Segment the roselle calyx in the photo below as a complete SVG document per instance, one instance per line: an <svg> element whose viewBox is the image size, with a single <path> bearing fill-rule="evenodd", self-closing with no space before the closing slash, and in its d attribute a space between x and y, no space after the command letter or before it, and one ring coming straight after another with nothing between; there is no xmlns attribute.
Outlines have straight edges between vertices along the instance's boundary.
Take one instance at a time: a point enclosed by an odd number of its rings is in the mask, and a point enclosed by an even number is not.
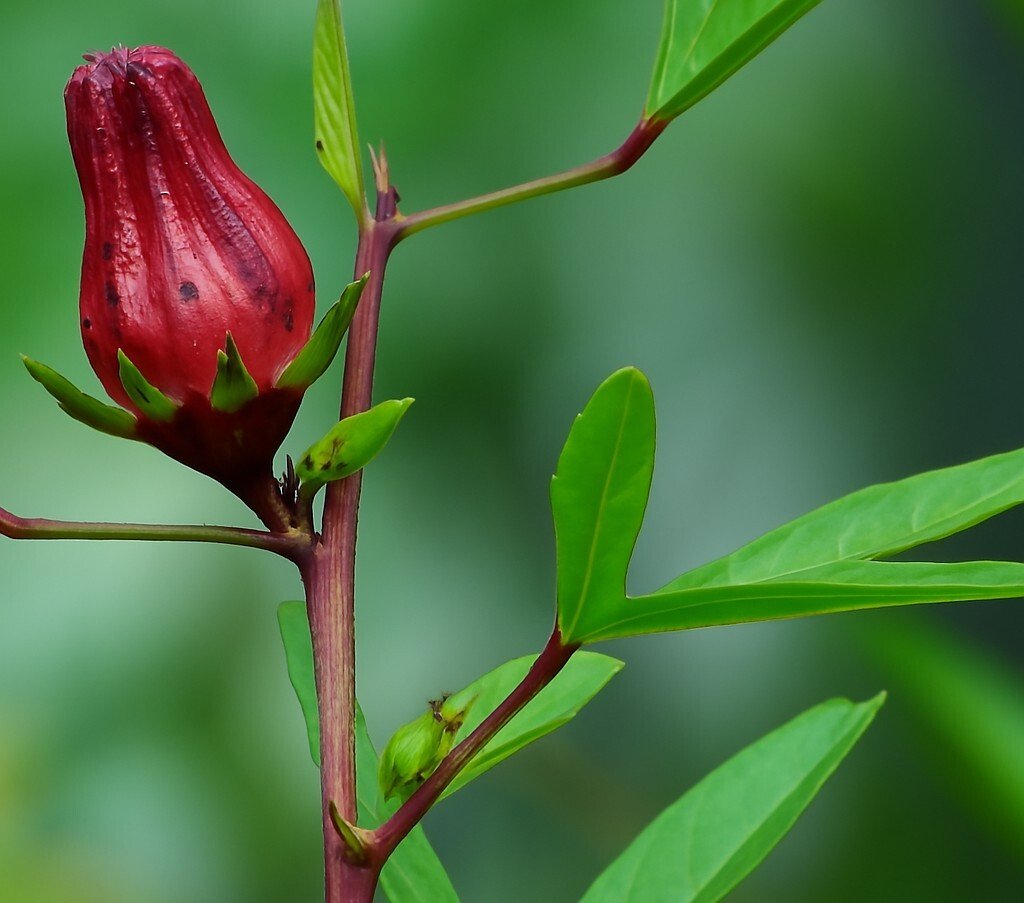
<svg viewBox="0 0 1024 903"><path fill-rule="evenodd" d="M86 64L76 69L65 90L68 134L85 204L86 228L80 299L80 323L87 357L109 395L136 418L133 435L226 485L244 498L272 472L273 458L292 423L305 389L329 364L348 325L364 281L352 284L311 341L315 302L312 267L303 246L277 206L232 162L198 81L186 64L166 48L146 46L87 55ZM31 373L75 416L87 422L94 407L82 407L54 371L27 361ZM111 416L103 411L98 428L105 428ZM126 435L123 421L117 420L118 435Z"/></svg>

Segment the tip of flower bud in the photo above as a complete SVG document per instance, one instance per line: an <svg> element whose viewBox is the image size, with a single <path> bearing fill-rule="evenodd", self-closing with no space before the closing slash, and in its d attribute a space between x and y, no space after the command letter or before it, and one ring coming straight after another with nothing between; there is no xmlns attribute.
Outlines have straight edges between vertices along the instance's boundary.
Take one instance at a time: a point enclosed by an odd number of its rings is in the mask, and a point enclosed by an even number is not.
<svg viewBox="0 0 1024 903"><path fill-rule="evenodd" d="M176 64L182 65L176 55L166 48L156 45L144 45L133 48L118 45L107 51L89 51L81 55L86 64L76 68L70 80L69 85L86 81L97 76L105 76L125 77L131 66L150 67L171 61Z"/></svg>

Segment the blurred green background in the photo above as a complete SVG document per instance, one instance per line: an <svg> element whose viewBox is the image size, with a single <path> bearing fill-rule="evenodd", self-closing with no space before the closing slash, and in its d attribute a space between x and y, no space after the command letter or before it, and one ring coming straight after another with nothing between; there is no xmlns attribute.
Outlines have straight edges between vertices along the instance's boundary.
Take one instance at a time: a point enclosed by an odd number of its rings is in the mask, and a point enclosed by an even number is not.
<svg viewBox="0 0 1024 903"><path fill-rule="evenodd" d="M859 486L1024 445L1022 302L1024 30L1019 2L830 0L673 127L627 177L430 231L400 248L388 277L376 397L416 396L419 402L365 482L359 577L360 695L379 743L432 693L459 688L503 660L539 649L552 619L553 551L546 485L572 418L604 375L628 363L646 370L657 392L660 438L653 498L630 580L646 591L796 515ZM573 901L641 826L715 765L796 713L828 697L891 693L879 719L790 836L732 898L739 901L1018 900L1024 882L1024 608L998 602L750 626L631 640L600 649L626 659L627 669L574 723L477 782L428 816L427 828L465 901ZM317 781L279 647L274 606L299 591L289 566L245 549L0 542L0 901L316 901L321 879ZM246 514L216 487L147 449L94 434L63 416L22 370L17 351L43 359L97 392L79 340L75 308L83 226L78 190L64 133L61 87L83 51L117 44L166 43L197 70L235 158L279 203L309 247L325 309L349 275L355 239L347 208L311 153L310 51L313 2L10 3L3 6L0 154L0 403L0 503L19 514L75 518L249 523ZM363 140L385 139L407 212L583 163L618 144L640 113L660 25L661 0L480 3L476 0L346 0L346 18ZM1021 558L1024 516L1012 513L925 554ZM335 416L339 367L311 392L288 446L301 451Z"/></svg>

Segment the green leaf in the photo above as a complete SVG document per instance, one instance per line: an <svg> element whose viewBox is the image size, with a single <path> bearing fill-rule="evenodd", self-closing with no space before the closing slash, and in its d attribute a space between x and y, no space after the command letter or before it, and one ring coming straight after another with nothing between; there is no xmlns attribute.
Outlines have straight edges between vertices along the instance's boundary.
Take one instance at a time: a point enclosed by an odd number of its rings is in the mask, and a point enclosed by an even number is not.
<svg viewBox="0 0 1024 903"><path fill-rule="evenodd" d="M811 709L739 753L700 782L653 821L589 889L581 903L712 903L724 897L765 858L785 835L869 725L885 698L884 693L861 705L837 698Z"/></svg>
<svg viewBox="0 0 1024 903"><path fill-rule="evenodd" d="M391 903L458 903L458 898L444 869L421 827L417 826L402 842L390 858L381 875L381 885ZM286 655L289 678L298 698L306 724L310 751L314 763L319 766L320 738L312 643L305 602L283 602L278 609L278 620ZM361 710L357 709L356 724L357 793L360 825L375 827L384 822L399 806L384 802L377 787L378 760Z"/></svg>
<svg viewBox="0 0 1024 903"><path fill-rule="evenodd" d="M915 604L1024 597L1024 564L1009 562L930 563L926 562L868 562L842 562L799 573L795 576L750 583L665 590L653 594L626 599L617 609L604 612L604 620L578 639L589 642L649 633Z"/></svg>
<svg viewBox="0 0 1024 903"><path fill-rule="evenodd" d="M642 523L653 471L655 439L654 399L646 376L632 367L614 373L599 388L573 424L551 484L551 499L556 535L558 575L558 616L563 642L574 642L600 623L605 609L617 607L625 597L625 580L632 551Z"/></svg>
<svg viewBox="0 0 1024 903"><path fill-rule="evenodd" d="M333 427L325 436L306 451L296 465L296 472L301 481L303 494L310 497L326 483L344 478L365 467L385 446L414 399L385 401L362 413L345 418Z"/></svg>
<svg viewBox="0 0 1024 903"><path fill-rule="evenodd" d="M572 720L578 713L623 667L622 661L595 653L583 651L575 654L557 676L489 741L447 788L443 796L448 796L519 750ZM456 735L456 744L466 738L509 694L522 681L537 656L529 656L510 661L480 678L455 696L462 700L473 700L463 725Z"/></svg>
<svg viewBox="0 0 1024 903"><path fill-rule="evenodd" d="M350 325L363 290L369 277L369 272L359 280L348 285L339 300L324 317L307 343L278 379L275 385L279 388L295 388L303 391L320 378L334 360L344 336Z"/></svg>
<svg viewBox="0 0 1024 903"><path fill-rule="evenodd" d="M316 151L321 163L339 186L354 209L357 219L362 221L365 215L364 191L361 158L348 58L339 0L319 0L316 17L313 62L313 84Z"/></svg>
<svg viewBox="0 0 1024 903"><path fill-rule="evenodd" d="M174 418L179 406L146 380L142 374L123 351L119 350L118 355L120 380L129 397L146 417L152 420L163 422L169 422Z"/></svg>
<svg viewBox="0 0 1024 903"><path fill-rule="evenodd" d="M245 366L230 331L226 337L226 351L217 351L217 372L213 385L210 399L212 408L227 413L233 413L258 396L259 392L257 385Z"/></svg>
<svg viewBox="0 0 1024 903"><path fill-rule="evenodd" d="M458 903L458 897L443 866L429 842L422 827L418 825L401 843L385 865L380 880L381 885L391 903ZM377 785L378 759L368 732L361 708L357 711L356 732L357 783L360 823L377 827L398 809L398 801L384 802Z"/></svg>
<svg viewBox="0 0 1024 903"><path fill-rule="evenodd" d="M969 810L987 824L1019 859L1024 853L1024 674L954 632L921 623L905 624L888 619L883 628L857 635L868 654L881 662L900 700L925 728L928 758L941 764L941 780L959 794Z"/></svg>
<svg viewBox="0 0 1024 903"><path fill-rule="evenodd" d="M663 591L687 587L750 582L796 574L809 569L843 561L887 557L916 546L952 535L1024 502L1024 450L1019 450L956 466L916 475L901 481L872 486L839 499L774 530L727 556L689 572L666 586Z"/></svg>
<svg viewBox="0 0 1024 903"><path fill-rule="evenodd" d="M118 407L110 405L82 392L72 383L56 371L47 366L22 355L22 360L31 377L39 382L58 403L61 409L75 419L99 431L122 438L135 439L137 420L132 414Z"/></svg>
<svg viewBox="0 0 1024 903"><path fill-rule="evenodd" d="M305 721L311 758L316 766L320 766L320 742L319 719L311 634L305 603L301 601L283 602L278 609L278 623L285 651L288 675L299 702Z"/></svg>
<svg viewBox="0 0 1024 903"><path fill-rule="evenodd" d="M712 91L764 49L800 18L818 4L821 0L667 0L660 45L645 109L647 118L670 120L692 106Z"/></svg>

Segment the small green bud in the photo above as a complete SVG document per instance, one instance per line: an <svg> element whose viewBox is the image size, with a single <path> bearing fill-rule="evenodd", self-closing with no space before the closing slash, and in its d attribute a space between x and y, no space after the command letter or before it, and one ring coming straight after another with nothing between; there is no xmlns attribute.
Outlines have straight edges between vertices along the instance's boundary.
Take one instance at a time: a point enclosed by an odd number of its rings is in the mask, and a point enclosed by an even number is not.
<svg viewBox="0 0 1024 903"><path fill-rule="evenodd" d="M380 758L378 774L379 786L386 800L396 795L406 798L437 766L443 758L445 723L438 713L430 709L416 719L399 728L388 742Z"/></svg>
<svg viewBox="0 0 1024 903"><path fill-rule="evenodd" d="M431 701L426 712L397 730L386 746L380 758L378 777L379 785L385 800L397 795L404 800L433 772L452 749L456 736L475 697L465 699L465 691L457 697L447 695L438 700Z"/></svg>

